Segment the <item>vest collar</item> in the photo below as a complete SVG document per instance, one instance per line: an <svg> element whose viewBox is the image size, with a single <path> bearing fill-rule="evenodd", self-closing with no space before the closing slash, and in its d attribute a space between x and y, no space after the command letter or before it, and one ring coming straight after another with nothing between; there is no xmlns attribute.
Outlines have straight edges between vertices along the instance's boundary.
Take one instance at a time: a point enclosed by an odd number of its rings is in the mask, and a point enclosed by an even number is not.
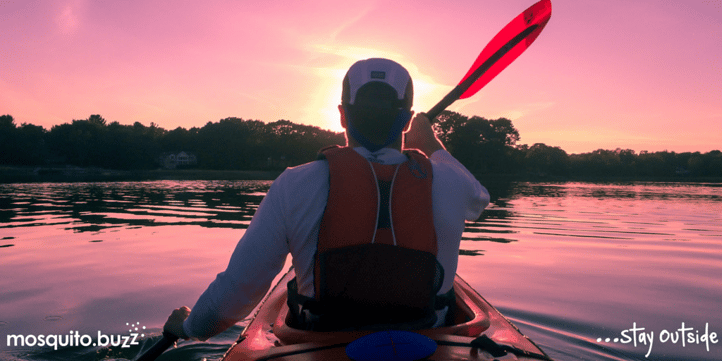
<svg viewBox="0 0 722 361"><path fill-rule="evenodd" d="M354 150L369 161L382 164L399 164L405 162L407 159L407 157L399 151L395 149L391 148L383 148L374 152L370 151L364 147L355 147Z"/></svg>

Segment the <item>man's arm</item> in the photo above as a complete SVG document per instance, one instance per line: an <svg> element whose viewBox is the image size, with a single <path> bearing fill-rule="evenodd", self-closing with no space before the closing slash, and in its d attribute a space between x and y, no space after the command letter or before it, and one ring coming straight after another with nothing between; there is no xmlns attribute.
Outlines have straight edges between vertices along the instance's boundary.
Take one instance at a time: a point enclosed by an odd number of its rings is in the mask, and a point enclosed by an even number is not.
<svg viewBox="0 0 722 361"><path fill-rule="evenodd" d="M438 164L443 163L447 169L457 175L448 179L455 184L450 188L455 190L446 198L454 198L459 200L451 203L464 205L465 213L465 219L470 220L477 219L485 207L488 206L490 198L488 192L465 167L448 152L436 135L427 116L423 113L419 113L413 119L409 130L406 134L405 139L404 148L409 149L418 149L427 155L432 161ZM443 182L445 187L449 186L449 183ZM433 155L440 150L445 151ZM442 194L442 192L437 192L434 194Z"/></svg>
<svg viewBox="0 0 722 361"><path fill-rule="evenodd" d="M277 181L271 188L257 210L250 225L236 247L225 271L221 272L200 297L191 311L185 306L174 310L164 327L165 330L185 339L191 338L205 340L223 331L245 317L257 304L269 288L274 278L282 269L288 254L288 245L286 241L285 225L279 190L274 190L278 185Z"/></svg>
<svg viewBox="0 0 722 361"><path fill-rule="evenodd" d="M441 150L445 150L444 146L436 136L429 120L424 113L419 113L411 121L411 126L409 130L405 135L404 146L405 149L417 149L421 151L429 157L436 151Z"/></svg>

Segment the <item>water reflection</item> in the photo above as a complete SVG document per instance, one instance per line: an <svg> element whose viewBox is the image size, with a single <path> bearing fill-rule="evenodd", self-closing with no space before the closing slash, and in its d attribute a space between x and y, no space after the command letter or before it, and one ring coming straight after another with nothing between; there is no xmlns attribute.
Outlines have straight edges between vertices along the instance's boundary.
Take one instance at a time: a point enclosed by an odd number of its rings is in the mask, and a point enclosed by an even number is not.
<svg viewBox="0 0 722 361"><path fill-rule="evenodd" d="M459 254L463 256L476 256L483 255L482 250L460 250Z"/></svg>
<svg viewBox="0 0 722 361"><path fill-rule="evenodd" d="M477 221L467 223L461 245L459 273L553 357L562 360L590 359L595 360L651 359L660 360L718 360L722 346L714 344L709 352L703 347L657 342L649 359L644 357L648 348L612 342L596 342L599 337L619 337L620 331L631 328L633 323L656 332L679 329L681 322L701 330L707 325L718 334L722 320L718 311L722 290L719 281L722 268L722 186L715 184L652 183L604 184L581 183L513 183L500 188L504 196L492 197L492 204ZM481 255L485 257L463 257L467 255Z"/></svg>
<svg viewBox="0 0 722 361"><path fill-rule="evenodd" d="M468 222L461 242L459 274L555 358L561 360L591 359L596 360L645 359L643 350L626 345L597 343L597 337L617 336L634 322L656 332L677 329L682 321L699 329L709 322L711 330L720 333L719 301L722 297L719 276L722 272L722 186L709 184L653 183L606 184L576 183L526 183L502 182L487 184L493 202L476 221ZM217 273L224 269L228 259L271 182L237 182L188 181L166 182L72 184L0 184L0 275L0 302L0 331L7 333L67 333L69 329L120 334L129 314L158 333L169 311L183 303L191 305ZM713 345L713 351L669 344L656 346L651 359L674 360L684 359L717 360L722 344ZM188 354L175 359L220 359L239 331L238 327L199 354L183 347L173 351ZM63 353L19 358L23 360L75 358ZM108 355L122 359L129 355Z"/></svg>
<svg viewBox="0 0 722 361"><path fill-rule="evenodd" d="M28 227L53 225L77 232L97 232L105 229L130 226L145 227L177 225L196 225L208 228L229 228L242 229L247 228L251 218L271 183L262 181L245 181L226 182L165 181L161 182L128 182L72 184L25 184L0 186L0 228Z"/></svg>
<svg viewBox="0 0 722 361"><path fill-rule="evenodd" d="M603 199L607 198L618 199L663 200L670 199L684 199L717 201L722 200L722 192L719 184L705 183L676 183L654 182L600 183L535 183L523 182L521 183L507 183L508 190L503 187L498 188L506 194L512 194L515 198L526 197L585 197Z"/></svg>

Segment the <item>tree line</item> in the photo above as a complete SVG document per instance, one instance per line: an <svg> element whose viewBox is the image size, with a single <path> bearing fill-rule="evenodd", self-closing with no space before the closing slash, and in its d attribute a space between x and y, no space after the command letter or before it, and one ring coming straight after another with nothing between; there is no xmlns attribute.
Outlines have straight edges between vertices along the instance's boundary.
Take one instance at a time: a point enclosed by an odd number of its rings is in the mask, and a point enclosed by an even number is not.
<svg viewBox="0 0 722 361"><path fill-rule="evenodd" d="M148 127L136 121L133 125L122 125L116 121L108 123L101 115L92 115L88 118L54 126L49 130L30 124L16 125L13 116L4 115L0 117L0 165L30 166L68 165L126 170L135 169L153 169L159 167L159 156L167 152L189 152L196 156L198 169L241 170L280 169L316 160L318 150L332 144L345 145L344 134L283 120L267 123L257 120L228 118L189 129L181 127L168 131L152 123ZM434 124L434 130L450 152L475 174L503 174L540 177L668 177L672 176L717 177L722 176L722 153L718 150L705 153L645 152L637 153L631 149L600 150L579 154L569 154L560 148L540 143L531 146L516 144L520 139L519 132L508 118L490 119L446 111L439 116Z"/></svg>
<svg viewBox="0 0 722 361"><path fill-rule="evenodd" d="M108 123L101 115L92 115L88 118L54 126L49 131L39 126L28 124L16 125L11 115L0 116L0 164L22 166L70 165L124 170L151 169L160 167L159 158L163 153L184 151L196 155L198 168L207 169L229 170L266 169L275 167L301 164L314 159L319 149L330 144L345 144L343 133L338 133L311 126L296 124L285 119L271 123L229 117L216 122L208 122L204 127L187 129L181 127L168 131L152 123L149 127L137 122L132 125L122 125L116 121Z"/></svg>
<svg viewBox="0 0 722 361"><path fill-rule="evenodd" d="M531 146L515 144L521 137L510 120L505 118L490 120L476 116L468 117L458 113L446 111L437 118L438 122L434 124L435 131L447 148L455 157L476 174L504 174L539 177L590 178L613 177L651 178L684 176L693 177L722 177L722 152L715 150L707 153L693 152L678 153L665 151L652 153L644 151L638 153L630 149L621 149L609 150L599 149L589 153L569 154L560 148L540 143Z"/></svg>

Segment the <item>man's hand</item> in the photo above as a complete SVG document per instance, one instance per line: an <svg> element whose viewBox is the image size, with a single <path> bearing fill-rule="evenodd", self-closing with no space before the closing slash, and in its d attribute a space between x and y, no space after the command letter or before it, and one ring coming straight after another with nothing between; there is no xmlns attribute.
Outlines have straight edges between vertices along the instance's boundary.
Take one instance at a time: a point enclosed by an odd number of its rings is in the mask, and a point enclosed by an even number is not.
<svg viewBox="0 0 722 361"><path fill-rule="evenodd" d="M191 311L189 307L184 306L174 310L169 317L164 327L164 332L168 332L177 336L182 339L188 340L190 338L186 334L183 328L183 324L184 320L188 317Z"/></svg>
<svg viewBox="0 0 722 361"><path fill-rule="evenodd" d="M424 113L418 113L411 122L411 126L409 130L405 135L404 149L410 149L414 148L421 151L430 157L435 151L445 149L445 148L435 134L428 118Z"/></svg>

